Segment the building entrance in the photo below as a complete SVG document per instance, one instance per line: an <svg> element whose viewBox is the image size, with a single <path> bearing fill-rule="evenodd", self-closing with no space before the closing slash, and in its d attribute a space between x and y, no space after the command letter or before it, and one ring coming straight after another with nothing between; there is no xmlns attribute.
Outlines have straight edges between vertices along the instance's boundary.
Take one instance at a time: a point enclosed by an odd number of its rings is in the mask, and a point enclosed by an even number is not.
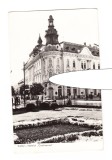
<svg viewBox="0 0 112 160"><path fill-rule="evenodd" d="M49 98L52 99L53 99L53 88L51 86L49 89Z"/></svg>

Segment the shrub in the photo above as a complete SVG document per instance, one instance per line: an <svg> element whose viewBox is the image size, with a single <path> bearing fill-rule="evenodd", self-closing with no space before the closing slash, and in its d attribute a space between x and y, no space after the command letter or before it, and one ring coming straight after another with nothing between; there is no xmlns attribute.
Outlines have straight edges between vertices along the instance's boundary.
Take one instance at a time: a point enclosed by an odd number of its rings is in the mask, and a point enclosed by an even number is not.
<svg viewBox="0 0 112 160"><path fill-rule="evenodd" d="M88 132L89 131L82 133L82 136L88 136L86 137L97 136L102 136L102 131L99 132L95 131L90 131Z"/></svg>
<svg viewBox="0 0 112 160"><path fill-rule="evenodd" d="M51 109L56 110L54 109L58 108L58 104L56 103L52 103L51 105Z"/></svg>

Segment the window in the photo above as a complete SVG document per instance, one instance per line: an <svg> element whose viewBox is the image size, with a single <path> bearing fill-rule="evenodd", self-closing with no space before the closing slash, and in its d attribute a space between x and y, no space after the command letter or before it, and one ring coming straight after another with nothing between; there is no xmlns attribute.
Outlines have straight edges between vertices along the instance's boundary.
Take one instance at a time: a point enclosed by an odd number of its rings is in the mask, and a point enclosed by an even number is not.
<svg viewBox="0 0 112 160"><path fill-rule="evenodd" d="M81 62L81 67L83 70L83 62Z"/></svg>
<svg viewBox="0 0 112 160"><path fill-rule="evenodd" d="M94 95L97 95L97 91L98 90L94 89Z"/></svg>
<svg viewBox="0 0 112 160"><path fill-rule="evenodd" d="M98 69L100 69L100 64L98 64Z"/></svg>
<svg viewBox="0 0 112 160"><path fill-rule="evenodd" d="M69 87L67 87L67 95L69 95L70 97L71 93L71 88Z"/></svg>
<svg viewBox="0 0 112 160"><path fill-rule="evenodd" d="M29 71L29 81L31 81L31 68Z"/></svg>
<svg viewBox="0 0 112 160"><path fill-rule="evenodd" d="M60 73L60 69L58 67L56 70L56 74L59 74Z"/></svg>
<svg viewBox="0 0 112 160"><path fill-rule="evenodd" d="M39 75L39 82L41 82L41 75Z"/></svg>
<svg viewBox="0 0 112 160"><path fill-rule="evenodd" d="M38 75L38 81L40 84L40 75Z"/></svg>
<svg viewBox="0 0 112 160"><path fill-rule="evenodd" d="M69 67L69 59L67 59L67 67Z"/></svg>
<svg viewBox="0 0 112 160"><path fill-rule="evenodd" d="M86 63L84 61L84 69L86 69Z"/></svg>
<svg viewBox="0 0 112 160"><path fill-rule="evenodd" d="M73 91L74 99L77 94L77 89L75 88L73 88Z"/></svg>
<svg viewBox="0 0 112 160"><path fill-rule="evenodd" d="M95 63L93 63L93 69L95 69Z"/></svg>
<svg viewBox="0 0 112 160"><path fill-rule="evenodd" d="M45 87L47 87L47 83L45 83Z"/></svg>
<svg viewBox="0 0 112 160"><path fill-rule="evenodd" d="M72 51L76 51L76 49L74 48L72 48Z"/></svg>
<svg viewBox="0 0 112 160"><path fill-rule="evenodd" d="M62 87L60 85L58 88L58 97L61 98L62 96Z"/></svg>
<svg viewBox="0 0 112 160"><path fill-rule="evenodd" d="M75 68L75 59L73 62L73 68Z"/></svg>
<svg viewBox="0 0 112 160"><path fill-rule="evenodd" d="M69 47L64 48L68 51L69 49Z"/></svg>
<svg viewBox="0 0 112 160"><path fill-rule="evenodd" d="M59 65L59 58L57 58L57 65Z"/></svg>
<svg viewBox="0 0 112 160"><path fill-rule="evenodd" d="M46 73L46 68L45 70L46 64L45 60L44 62L43 60L43 71L45 75Z"/></svg>
<svg viewBox="0 0 112 160"><path fill-rule="evenodd" d="M53 76L52 75L52 71L49 72L49 77Z"/></svg>
<svg viewBox="0 0 112 160"><path fill-rule="evenodd" d="M52 67L52 59L50 57L49 62L49 66Z"/></svg>

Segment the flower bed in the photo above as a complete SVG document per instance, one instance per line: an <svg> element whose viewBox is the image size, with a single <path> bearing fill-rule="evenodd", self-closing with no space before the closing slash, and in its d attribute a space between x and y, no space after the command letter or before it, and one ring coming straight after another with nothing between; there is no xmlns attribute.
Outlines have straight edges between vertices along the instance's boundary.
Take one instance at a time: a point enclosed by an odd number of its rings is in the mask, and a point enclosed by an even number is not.
<svg viewBox="0 0 112 160"><path fill-rule="evenodd" d="M14 123L14 132L18 133L16 135L16 137L14 134L15 140L14 138L14 143L30 143L34 142L39 143L50 143L65 142L74 141L77 139L79 139L79 136L85 136L89 137L94 136L102 136L102 124L100 120L86 120L82 118L68 117L64 117L66 118L49 119L39 120L39 119L31 121L23 121ZM24 131L24 134L22 134L23 137L25 133L26 135L28 130L28 129L32 131L31 135L32 134L30 138L26 136L26 141L25 138L20 138L21 134L18 132ZM53 133L49 133L50 129L53 129L51 130L55 132ZM59 131L58 129L58 132L56 127L60 127ZM68 132L66 131L69 127L70 131L68 129ZM42 131L39 133L38 129ZM44 134L41 137L40 136L40 134ZM45 136L46 133L47 136ZM39 140L39 137L41 138ZM63 126L58 126L61 125ZM61 130L62 128L62 132ZM53 127L55 128L52 128ZM65 132L64 130L65 129ZM56 136L53 136L54 135Z"/></svg>

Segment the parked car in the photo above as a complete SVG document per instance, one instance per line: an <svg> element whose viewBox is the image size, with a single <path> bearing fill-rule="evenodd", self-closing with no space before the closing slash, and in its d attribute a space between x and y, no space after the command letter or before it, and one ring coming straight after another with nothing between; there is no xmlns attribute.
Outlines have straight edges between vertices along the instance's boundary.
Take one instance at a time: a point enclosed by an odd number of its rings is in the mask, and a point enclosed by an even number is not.
<svg viewBox="0 0 112 160"><path fill-rule="evenodd" d="M43 98L43 102L41 102L40 108L47 109L56 109L56 108L58 105L56 101L57 100L53 100L49 98L45 98L44 100Z"/></svg>
<svg viewBox="0 0 112 160"><path fill-rule="evenodd" d="M26 110L28 111L32 111L36 109L37 109L37 100L27 100L26 103Z"/></svg>

